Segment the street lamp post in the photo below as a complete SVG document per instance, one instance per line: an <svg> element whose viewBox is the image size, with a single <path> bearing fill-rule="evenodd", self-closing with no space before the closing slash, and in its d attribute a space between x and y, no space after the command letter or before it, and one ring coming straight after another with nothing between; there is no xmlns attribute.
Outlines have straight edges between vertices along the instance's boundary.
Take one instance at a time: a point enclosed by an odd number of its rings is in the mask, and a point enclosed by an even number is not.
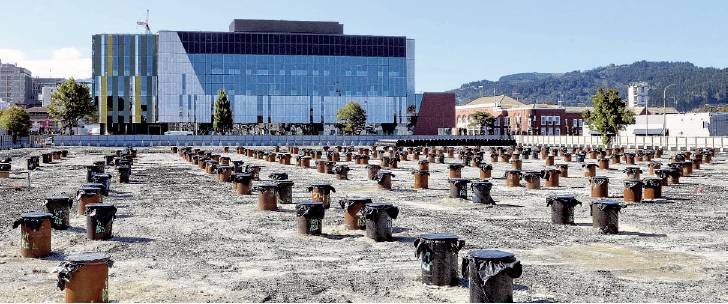
<svg viewBox="0 0 728 304"><path fill-rule="evenodd" d="M663 91L663 123L662 134L665 141L665 145L667 144L666 129L666 92L669 87L676 85L677 84L673 83L666 86Z"/></svg>

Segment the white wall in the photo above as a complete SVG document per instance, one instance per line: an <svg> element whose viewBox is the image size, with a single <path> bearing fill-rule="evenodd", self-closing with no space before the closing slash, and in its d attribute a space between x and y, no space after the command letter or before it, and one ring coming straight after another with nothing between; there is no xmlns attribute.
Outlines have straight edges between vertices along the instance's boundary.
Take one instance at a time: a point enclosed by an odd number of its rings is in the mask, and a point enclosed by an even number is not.
<svg viewBox="0 0 728 304"><path fill-rule="evenodd" d="M627 127L625 135L634 135L634 129L644 129L646 124L651 129L661 129L665 123L667 131L670 136L711 136L707 127L710 120L710 113L684 113L682 114L668 114L663 117L663 115L643 115L635 116L635 124Z"/></svg>
<svg viewBox="0 0 728 304"><path fill-rule="evenodd" d="M673 137L695 137L724 136L728 135L728 113L682 113L679 114L655 115L641 115L635 116L635 124L626 126L625 130L621 131L619 135L628 136L634 136L636 129L644 130L648 128L653 132L661 132L664 124L669 135ZM591 136L590 130L586 124L584 126L584 136Z"/></svg>

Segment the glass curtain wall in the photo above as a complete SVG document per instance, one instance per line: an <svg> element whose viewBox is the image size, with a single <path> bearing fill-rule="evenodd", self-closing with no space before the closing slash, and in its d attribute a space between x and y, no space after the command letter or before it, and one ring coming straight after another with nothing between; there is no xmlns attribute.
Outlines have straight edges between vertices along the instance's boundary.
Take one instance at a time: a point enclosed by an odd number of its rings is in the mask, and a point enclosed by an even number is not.
<svg viewBox="0 0 728 304"><path fill-rule="evenodd" d="M403 123L408 104L414 105L413 54L413 42L401 37L349 36L335 35L223 33L189 32L160 32L159 66L160 88L159 120L163 122L210 122L213 101L219 89L225 89L233 102L234 122L239 123L335 123L335 111L349 101L357 101L368 111L368 123Z"/></svg>

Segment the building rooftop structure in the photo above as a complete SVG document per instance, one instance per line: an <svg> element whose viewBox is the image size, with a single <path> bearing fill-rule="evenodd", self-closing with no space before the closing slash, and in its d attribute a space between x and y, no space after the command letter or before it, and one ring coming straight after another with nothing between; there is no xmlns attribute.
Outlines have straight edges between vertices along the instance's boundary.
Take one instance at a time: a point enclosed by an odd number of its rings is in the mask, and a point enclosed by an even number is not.
<svg viewBox="0 0 728 304"><path fill-rule="evenodd" d="M525 104L509 96L503 95L498 95L496 96L486 96L480 97L462 106L492 107L509 108L515 108L527 106Z"/></svg>
<svg viewBox="0 0 728 304"><path fill-rule="evenodd" d="M279 20L242 19L234 19L230 24L229 28L230 32L247 32L270 33L296 33L319 34L328 34L343 35L343 24L337 22L319 21L301 21Z"/></svg>
<svg viewBox="0 0 728 304"><path fill-rule="evenodd" d="M635 114L636 115L642 115L675 114L680 114L680 113L676 108L672 107L665 107L667 108L659 107L650 107L646 109L644 108L646 107L637 107L635 108L630 108Z"/></svg>

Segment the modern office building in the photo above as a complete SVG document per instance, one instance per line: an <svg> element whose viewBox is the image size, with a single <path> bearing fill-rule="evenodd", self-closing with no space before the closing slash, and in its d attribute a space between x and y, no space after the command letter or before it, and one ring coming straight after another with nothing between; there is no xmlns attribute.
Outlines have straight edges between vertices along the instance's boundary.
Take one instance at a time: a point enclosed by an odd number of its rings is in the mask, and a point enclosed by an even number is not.
<svg viewBox="0 0 728 304"><path fill-rule="evenodd" d="M158 122L156 114L157 82L157 54L158 36L151 34L100 34L92 36L92 74L93 84L92 89L94 100L98 107L99 122L108 133L117 134L149 133L149 124L153 124Z"/></svg>
<svg viewBox="0 0 728 304"><path fill-rule="evenodd" d="M414 40L399 36L345 35L341 23L331 22L254 20L233 20L229 32L169 31L143 35L103 34L93 36L93 59L94 95L99 104L100 124L112 133L147 132L147 124L158 124L163 128L185 128L193 125L211 123L214 103L220 89L224 89L231 101L234 123L263 127L278 124L305 124L320 132L336 124L336 111L349 101L361 103L367 113L367 124L380 132L404 132L413 115L417 117L421 99L415 97L414 68ZM136 125L128 132L128 124Z"/></svg>
<svg viewBox="0 0 728 304"><path fill-rule="evenodd" d="M32 80L30 71L14 64L9 64L0 62L0 97L3 101L13 103L23 107L27 107L35 102L35 99L32 92Z"/></svg>
<svg viewBox="0 0 728 304"><path fill-rule="evenodd" d="M45 107L49 106L50 99L50 95L54 92L56 87L65 81L65 78L42 78L36 77L32 79L32 94L35 98L35 106L39 105Z"/></svg>

